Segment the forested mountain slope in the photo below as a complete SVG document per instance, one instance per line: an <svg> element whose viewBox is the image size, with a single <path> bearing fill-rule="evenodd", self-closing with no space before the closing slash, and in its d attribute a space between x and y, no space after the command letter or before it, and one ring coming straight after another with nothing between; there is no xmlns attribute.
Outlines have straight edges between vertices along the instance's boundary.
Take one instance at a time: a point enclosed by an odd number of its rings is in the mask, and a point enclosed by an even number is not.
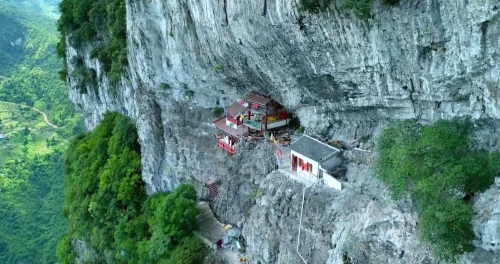
<svg viewBox="0 0 500 264"><path fill-rule="evenodd" d="M55 263L55 250L57 243L65 229L61 213L63 201L62 197L63 189L62 157L66 144L66 140L57 136L55 129L45 124L41 115L28 107L23 107L15 104L0 102L0 134L4 133L8 136L8 140L0 140L0 263L4 264L21 263Z"/></svg>
<svg viewBox="0 0 500 264"><path fill-rule="evenodd" d="M81 130L79 119L67 98L67 93L64 84L59 79L58 72L62 64L55 56L55 48L58 37L55 19L41 15L43 10L36 12L16 7L3 0L0 0L0 132L6 139L0 139L0 264L23 263L56 263L55 248L66 228L62 217L63 187L62 157L69 137ZM46 124L41 113L32 110L32 105L46 113L50 122L57 124L57 129ZM36 1L11 1L22 6L27 5L32 6L50 2ZM44 10L51 6L44 4Z"/></svg>
<svg viewBox="0 0 500 264"><path fill-rule="evenodd" d="M59 17L59 13L58 4L59 4L61 0L4 0L14 5L26 10L31 10L40 14L42 14L52 18L57 18Z"/></svg>
<svg viewBox="0 0 500 264"><path fill-rule="evenodd" d="M74 107L69 102L64 84L58 77L58 72L63 64L56 58L55 53L58 36L56 29L56 20L30 11L17 8L4 1L0 0L0 21L2 25L0 31L0 60L5 63L0 64L0 100L9 102L22 103L36 107L47 112L55 124L59 126L65 126L69 129L66 134L71 134L71 127L76 123Z"/></svg>

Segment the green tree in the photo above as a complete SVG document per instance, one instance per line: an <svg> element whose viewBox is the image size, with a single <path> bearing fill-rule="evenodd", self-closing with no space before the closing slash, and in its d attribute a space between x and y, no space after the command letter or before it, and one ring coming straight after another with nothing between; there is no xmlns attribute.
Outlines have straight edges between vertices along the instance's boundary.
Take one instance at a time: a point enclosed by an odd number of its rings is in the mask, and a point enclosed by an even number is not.
<svg viewBox="0 0 500 264"><path fill-rule="evenodd" d="M182 244L185 252L189 244L184 245L180 242L193 236L193 232L196 228L196 218L198 214L195 189L189 185L181 185L171 194L167 193L157 194L147 197L141 175L140 148L134 123L128 118L121 115L108 113L100 125L95 128L92 132L80 135L73 140L66 154L64 169L67 175L64 211L69 227L68 235L61 242L58 249L58 257L63 264L69 259L74 259L75 252L67 246L70 239L83 239L97 254L98 258L97 262L128 263L158 263L169 260L174 251Z"/></svg>
<svg viewBox="0 0 500 264"><path fill-rule="evenodd" d="M124 0L105 0L101 1L85 0L62 0L59 6L61 15L58 22L58 29L61 35L60 40L57 46L57 52L60 57L66 59L66 37L68 37L71 45L78 48L90 43L102 43L95 46L91 53L91 57L99 60L104 70L108 75L112 83L115 84L120 80L124 67L128 64L127 57L126 34L126 9ZM84 87L88 84L88 80L93 82L97 78L91 70L80 64L75 71L75 75L81 82L80 86ZM65 78L68 74L62 70L61 77ZM80 89L81 92L86 92L86 89Z"/></svg>
<svg viewBox="0 0 500 264"><path fill-rule="evenodd" d="M173 243L178 243L185 237L192 235L192 231L196 229L196 216L198 215L198 211L196 208L196 193L193 187L189 185L180 185L173 194L166 197L159 205L155 213L156 222L155 223L158 231L172 239Z"/></svg>
<svg viewBox="0 0 500 264"><path fill-rule="evenodd" d="M474 237L471 227L472 213L472 208L468 201L463 198L485 190L493 183L495 177L500 171L500 157L498 153L491 154L476 147L474 125L470 119L440 120L432 125L422 125L413 120L402 121L394 124L385 130L380 136L377 142L377 148L378 156L375 162L374 170L379 179L387 185L396 200L406 194L410 195L415 199L419 211L421 238L434 245L436 255L444 259L451 260L462 253L473 251L472 241Z"/></svg>
<svg viewBox="0 0 500 264"><path fill-rule="evenodd" d="M204 259L208 253L208 249L203 245L203 241L195 237L185 237L181 242L179 246L173 251L169 260L164 263L171 264L195 264L202 263Z"/></svg>

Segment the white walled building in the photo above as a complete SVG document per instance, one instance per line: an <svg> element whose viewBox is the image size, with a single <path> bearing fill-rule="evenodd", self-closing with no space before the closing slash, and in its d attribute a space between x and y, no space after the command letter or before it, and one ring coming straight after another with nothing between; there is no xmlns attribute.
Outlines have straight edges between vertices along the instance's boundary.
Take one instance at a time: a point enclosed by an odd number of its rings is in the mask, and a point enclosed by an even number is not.
<svg viewBox="0 0 500 264"><path fill-rule="evenodd" d="M329 187L337 189L342 189L342 183L329 174L329 172L334 170L339 166L341 161L339 157L341 152L340 150L318 140L306 135L304 135L290 145L291 153L291 167L293 171L297 171L297 175L307 178L318 179L323 179Z"/></svg>

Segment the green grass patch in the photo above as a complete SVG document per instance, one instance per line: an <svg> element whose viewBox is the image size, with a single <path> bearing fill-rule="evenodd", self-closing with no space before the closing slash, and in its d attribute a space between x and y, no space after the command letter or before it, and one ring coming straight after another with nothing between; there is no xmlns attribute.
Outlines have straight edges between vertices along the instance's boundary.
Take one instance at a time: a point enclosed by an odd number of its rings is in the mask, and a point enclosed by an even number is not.
<svg viewBox="0 0 500 264"><path fill-rule="evenodd" d="M222 71L225 67L226 66L222 63L218 63L214 65L213 70L213 71L217 72Z"/></svg>
<svg viewBox="0 0 500 264"><path fill-rule="evenodd" d="M456 260L459 255L475 250L472 242L474 235L471 222L473 213L472 205L466 198L489 188L500 171L500 155L496 153L490 154L486 151L477 149L476 145L474 125L470 119L454 119L452 120L440 120L432 125L422 125L413 120L409 120L396 123L385 130L380 136L376 144L376 149L379 155L375 162L375 173L380 180L385 183L390 190L394 199L398 199L405 195L409 195L415 200L419 214L419 227L421 239L433 245L435 256L447 260Z"/></svg>
<svg viewBox="0 0 500 264"><path fill-rule="evenodd" d="M161 83L160 87L163 89L170 89L171 88L170 85L169 85L166 83Z"/></svg>

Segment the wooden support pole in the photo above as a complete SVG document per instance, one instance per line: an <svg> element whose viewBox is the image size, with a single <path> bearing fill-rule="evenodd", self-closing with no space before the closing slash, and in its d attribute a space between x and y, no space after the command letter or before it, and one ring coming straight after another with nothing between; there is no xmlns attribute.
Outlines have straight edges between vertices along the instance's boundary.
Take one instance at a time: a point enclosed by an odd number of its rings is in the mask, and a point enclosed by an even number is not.
<svg viewBox="0 0 500 264"><path fill-rule="evenodd" d="M268 117L267 112L267 106L265 106L265 118L264 122L265 126L265 130L267 131L267 121Z"/></svg>

